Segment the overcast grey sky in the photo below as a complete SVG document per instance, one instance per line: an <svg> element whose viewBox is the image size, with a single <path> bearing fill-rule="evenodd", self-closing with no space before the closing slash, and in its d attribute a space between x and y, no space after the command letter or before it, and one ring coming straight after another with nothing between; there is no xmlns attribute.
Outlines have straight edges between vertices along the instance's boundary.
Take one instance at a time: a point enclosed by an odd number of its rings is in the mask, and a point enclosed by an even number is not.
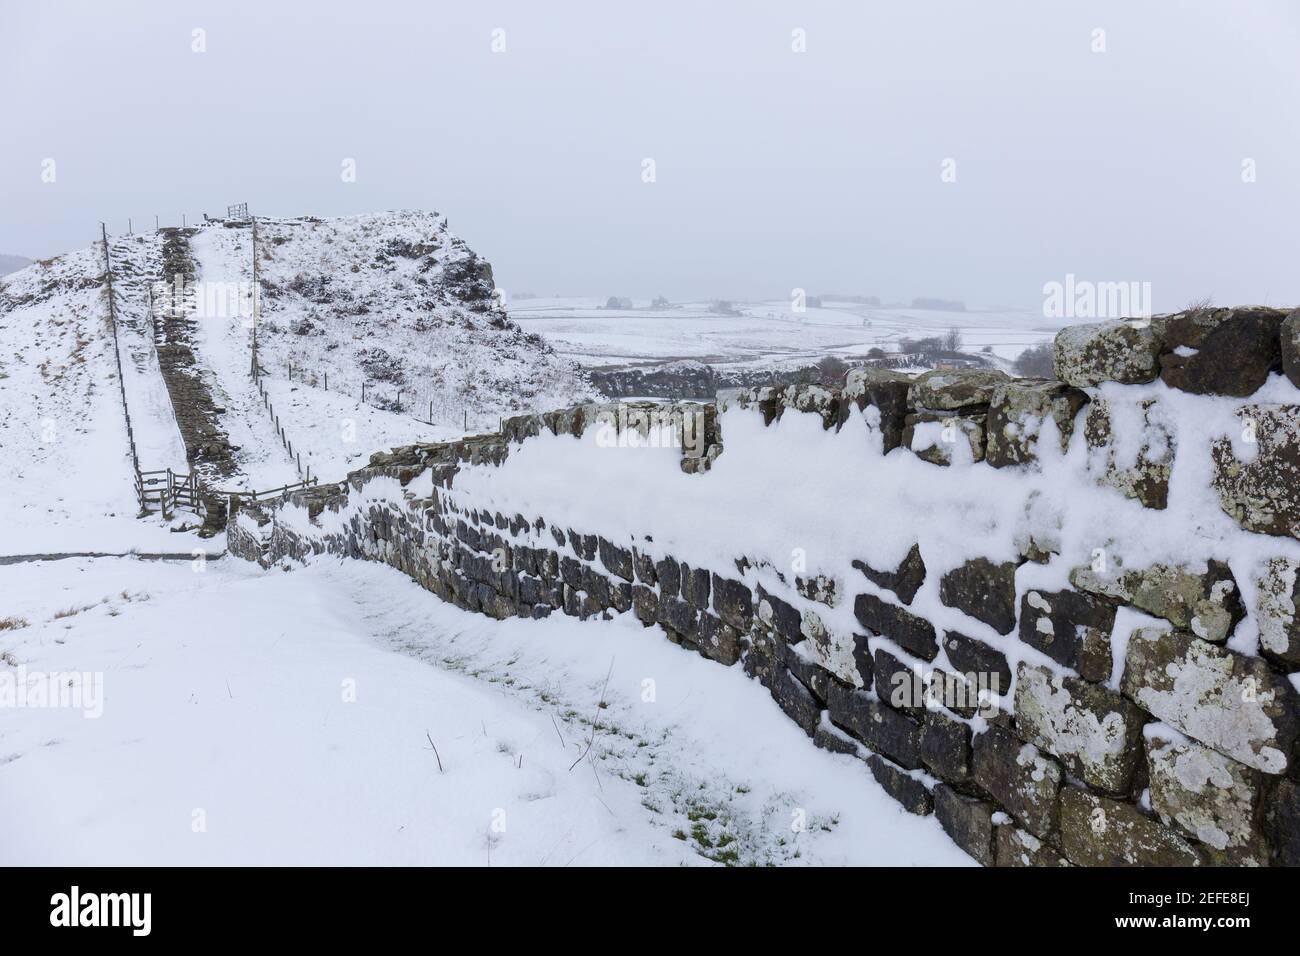
<svg viewBox="0 0 1300 956"><path fill-rule="evenodd" d="M1288 0L840 2L383 2L40 2L7 4L0 25L0 251L42 257L89 243L103 218L114 230L218 212L243 199L262 215L337 215L393 208L436 208L488 260L507 293L749 298L788 296L790 290L962 298L974 304L1039 305L1044 282L1055 280L1150 281L1157 311L1209 294L1219 303L1300 304L1300 4ZM344 159L356 160L356 183L341 181ZM206 53L192 52L194 29L205 30ZM807 52L795 53L793 30L805 30ZM955 160L956 182L943 182L944 159ZM44 160L55 159L55 182L42 182ZM655 182L643 182L644 159L654 159ZM1244 161L1254 161L1255 182L1242 182Z"/></svg>

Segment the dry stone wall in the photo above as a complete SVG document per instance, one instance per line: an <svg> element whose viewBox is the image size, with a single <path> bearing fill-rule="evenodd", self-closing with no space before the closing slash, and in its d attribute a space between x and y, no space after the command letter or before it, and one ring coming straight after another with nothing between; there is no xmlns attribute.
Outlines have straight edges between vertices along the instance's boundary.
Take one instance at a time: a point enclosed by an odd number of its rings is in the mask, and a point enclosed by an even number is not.
<svg viewBox="0 0 1300 956"><path fill-rule="evenodd" d="M879 368L850 371L843 387L773 386L730 393L711 404L584 406L506 420L501 433L380 453L340 485L295 492L280 502L242 509L228 528L230 552L269 567L325 553L387 563L448 603L496 618L630 615L675 643L756 679L817 746L861 759L879 784L909 812L933 815L960 846L985 865L1300 865L1300 565L1291 546L1300 535L1300 400L1243 405L1243 434L1206 449L1179 448L1156 400L1094 391L1107 383L1139 385L1161 377L1170 389L1243 397L1284 372L1300 387L1297 315L1247 308L1187 313L1142 324L1119 322L1073 327L1057 336L1055 381L1015 380L990 370L939 370L915 378ZM1259 549L1276 542L1279 557L1262 563L1257 580L1241 582L1225 562L1080 565L1059 590L1017 587L1018 571L1056 559L1061 545L1040 528L1019 538L1016 561L976 556L936 576L939 600L971 622L967 630L1004 636L1027 652L1017 659L985 640L926 618L912 603L931 572L917 547L891 567L855 560L840 573L784 573L743 552L714 567L691 566L642 533L631 538L476 502L456 484L462 468L499 465L521 444L546 433L579 436L595 426L617 434L667 428L683 445L682 469L703 482L725 448L719 413L746 409L769 425L789 415L811 415L832 432L856 414L874 423L886 453L915 454L939 469L976 461L997 469L1031 469L1044 448L1065 449L1081 430L1089 480L1156 513L1167 506L1171 466L1180 454L1202 454L1221 507ZM1247 617L1259 628L1258 656L1233 647L1233 636ZM851 609L856 628L849 636L826 624L838 609ZM1160 621L1122 631L1121 620Z"/></svg>

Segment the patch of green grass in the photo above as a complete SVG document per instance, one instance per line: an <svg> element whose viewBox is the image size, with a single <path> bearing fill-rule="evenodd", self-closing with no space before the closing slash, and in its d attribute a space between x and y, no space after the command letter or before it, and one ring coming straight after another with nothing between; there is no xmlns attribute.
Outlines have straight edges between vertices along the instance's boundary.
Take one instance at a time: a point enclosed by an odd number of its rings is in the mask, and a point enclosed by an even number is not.
<svg viewBox="0 0 1300 956"><path fill-rule="evenodd" d="M726 866L735 866L739 864L740 858L737 849L733 848L715 850L715 852L702 854L708 859Z"/></svg>

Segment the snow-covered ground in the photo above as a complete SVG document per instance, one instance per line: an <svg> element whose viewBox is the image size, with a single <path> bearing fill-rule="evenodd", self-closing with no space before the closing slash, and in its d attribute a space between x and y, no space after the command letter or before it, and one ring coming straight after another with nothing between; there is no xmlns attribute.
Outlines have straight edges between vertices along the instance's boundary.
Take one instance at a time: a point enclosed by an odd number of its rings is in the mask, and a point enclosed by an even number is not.
<svg viewBox="0 0 1300 956"><path fill-rule="evenodd" d="M324 559L289 575L224 560L201 563L75 558L0 565L1 640L0 681L74 671L102 680L101 717L68 708L10 710L0 728L0 863L449 863L490 864L708 863L970 863L931 819L911 817L881 791L858 760L816 750L756 682L674 646L628 617L608 622L490 620L453 609L386 567ZM569 361L549 352L532 330L587 367L687 357L739 365L777 365L962 329L968 349L989 345L1005 359L1052 333L1038 314L872 309L832 301L796 316L787 303L746 303L740 316L716 316L702 303L665 310L606 311L585 300L527 300L512 311L525 331L457 303L461 287L481 291L487 274L434 216L402 214L332 221L266 220L261 275L275 291L263 301L262 380L287 435L321 481L337 481L379 449L458 435L453 406L471 408L471 430L516 407L548 408L589 396ZM127 551L220 554L225 542L173 529L194 517L138 519L103 290L101 250L93 246L4 278L0 309L0 556ZM713 561L731 511L708 505L688 519L683 504L735 473L740 499L762 469L744 464L745 429L728 422L728 448L708 483L686 484L672 450L603 503L576 499L559 460L574 461L567 440L532 442L500 472L466 475L466 486L489 501L499 494L577 524L614 522L664 492L689 529L666 523L663 542ZM250 376L250 331L238 297L225 313L199 313L193 346L239 465L229 487L267 489L298 479ZM186 471L185 455L150 333L147 289L162 268L159 236L112 238L126 385L142 467ZM209 223L190 240L200 284L251 283L249 227ZM794 507L768 530L773 541L794 523L833 550L844 522ZM605 480L629 463L602 450L589 464ZM893 555L902 533L880 534L859 556ZM433 426L416 394L435 381ZM386 410L398 387L414 393ZM784 483L805 480L794 461Z"/></svg>
<svg viewBox="0 0 1300 956"><path fill-rule="evenodd" d="M196 357L220 412L220 424L235 449L238 472L226 481L227 490L262 490L298 482L299 475L277 435L276 427L251 376L251 248L247 231L208 228L191 239L190 250L196 266L199 306L194 319ZM234 294L223 300L234 307L216 313L208 307L212 299L203 291L206 284L217 286L228 282Z"/></svg>
<svg viewBox="0 0 1300 956"><path fill-rule="evenodd" d="M758 684L663 640L633 621L493 621L451 608L386 566L323 559L293 574L265 573L231 559L199 565L102 559L0 567L0 617L22 617L28 625L0 631L6 678L21 671L31 683L55 673L86 672L80 707L14 709L0 725L0 864L390 864L547 865L752 863L970 865L933 819L909 816L877 787L859 761L813 748Z"/></svg>
<svg viewBox="0 0 1300 956"><path fill-rule="evenodd" d="M359 398L364 383L370 404L386 404L425 417L431 401L436 424L452 427L467 415L476 428L519 410L543 410L581 400L591 395L575 366L509 322L501 308L490 265L447 228L445 219L432 212L398 211L342 218L258 218L259 362L272 376L287 378L291 366L309 382L322 385L327 374L332 390ZM206 224L192 241L205 283L251 282L251 223Z"/></svg>
<svg viewBox="0 0 1300 956"><path fill-rule="evenodd" d="M192 537L175 534L159 519L136 520L137 506L104 289L98 277L103 273L102 246L92 246L5 277L0 302L0 555L81 551L186 551L194 546ZM185 457L138 301L128 295L119 300L123 308L122 337L123 364L142 469L186 469ZM138 268L150 253L143 238L112 243L117 268Z"/></svg>
<svg viewBox="0 0 1300 956"><path fill-rule="evenodd" d="M500 416L524 408L543 410L593 396L573 364L554 355L544 343L511 325L494 305L490 268L432 213L408 212L344 218L260 220L259 271L263 286L260 357L282 426L317 478L336 481L378 449L495 427ZM0 555L65 551L177 550L178 542L165 526L133 521L137 506L108 318L102 245L96 244L4 276L0 290ZM239 468L221 490L264 490L297 481L300 472L283 447L250 377L251 225L214 222L197 227L191 241L202 304L194 344L199 373L212 394ZM187 456L158 363L149 313L149 289L163 278L162 235L110 236L125 386L141 469L188 472Z"/></svg>
<svg viewBox="0 0 1300 956"><path fill-rule="evenodd" d="M149 293L151 284L160 269L161 243L158 234L110 237L109 245L114 275L114 300L127 403L130 411L140 468L145 471L170 468L181 474L188 472L185 446L177 426L172 402L162 377L153 332Z"/></svg>
<svg viewBox="0 0 1300 956"><path fill-rule="evenodd" d="M302 450L304 465L310 465L311 475L325 482L342 480L349 472L365 465L372 453L405 444L451 440L463 434L463 428L436 424L430 425L411 416L381 409L344 394L299 382L264 376L263 384L296 452ZM266 488L283 482L262 482L255 487Z"/></svg>
<svg viewBox="0 0 1300 956"><path fill-rule="evenodd" d="M462 429L426 425L411 415L384 410L334 388L314 387L302 381L289 381L287 364L262 378L275 412L292 445L314 477L333 482L365 463L371 452L411 442L440 440L460 434ZM222 407L221 422L234 446L240 471L229 483L231 490L264 490L299 481L299 470L277 437L275 425L251 376L251 298L227 297L226 302L240 302L229 314L201 314L196 318L198 359L210 373L215 401ZM208 227L191 239L191 251L197 266L199 282L251 289L251 228ZM275 363L274 356L267 358L264 333L263 363Z"/></svg>
<svg viewBox="0 0 1300 956"><path fill-rule="evenodd" d="M441 269L471 254L429 214L389 214L336 220L259 220L259 279L269 287L260 304L259 360L266 372L263 381L285 433L314 477L333 482L366 462L371 452L413 442L444 440L475 428L496 427L499 414L517 403L521 375L564 376L553 356L512 354L509 344L519 331L477 328L487 321L446 299L429 277L438 275L411 257L391 250L437 246L452 256ZM299 471L277 438L275 427L251 378L252 228L248 224L207 224L190 240L203 306L196 320L199 362L211 373L211 386L241 469L230 488L263 490L298 481ZM440 368L450 361L457 375L469 374L473 365L485 374L516 376L483 391L482 398L461 403L456 396ZM587 394L563 384L546 400L560 403ZM497 338L505 352L487 348ZM361 401L363 381L367 384L367 401ZM371 375L392 376L378 382Z"/></svg>
<svg viewBox="0 0 1300 956"><path fill-rule="evenodd" d="M869 306L824 299L821 305L796 314L789 300L734 304L743 315L720 315L710 311L710 303L683 303L659 310L646 306L629 310L605 309L593 298L533 298L510 303L510 316L522 327L547 339L559 353L591 368L691 359L722 365L773 365L792 362L813 362L828 353L860 357L873 347L896 351L900 339L940 336L952 328L960 329L966 351L978 351L987 346L1000 358L1013 359L1029 346L1049 341L1064 322L1045 318L1040 311L990 310L951 311Z"/></svg>

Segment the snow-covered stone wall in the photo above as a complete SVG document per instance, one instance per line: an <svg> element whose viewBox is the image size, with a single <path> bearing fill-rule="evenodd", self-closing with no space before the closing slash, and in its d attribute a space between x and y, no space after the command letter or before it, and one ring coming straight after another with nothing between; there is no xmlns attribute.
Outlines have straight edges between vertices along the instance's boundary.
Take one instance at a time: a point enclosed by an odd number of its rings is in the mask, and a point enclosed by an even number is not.
<svg viewBox="0 0 1300 956"><path fill-rule="evenodd" d="M342 483L239 512L228 531L232 553L274 567L323 553L386 562L456 606L499 618L630 614L684 648L755 678L817 745L857 758L908 811L935 815L959 846L987 865L1298 865L1300 852L1300 314L1240 308L1066 329L1056 340L1056 381L1014 380L991 370L937 370L913 379L891 371L855 369L840 389L804 385L735 391L705 405L589 405L507 420L501 434L384 452Z"/></svg>

